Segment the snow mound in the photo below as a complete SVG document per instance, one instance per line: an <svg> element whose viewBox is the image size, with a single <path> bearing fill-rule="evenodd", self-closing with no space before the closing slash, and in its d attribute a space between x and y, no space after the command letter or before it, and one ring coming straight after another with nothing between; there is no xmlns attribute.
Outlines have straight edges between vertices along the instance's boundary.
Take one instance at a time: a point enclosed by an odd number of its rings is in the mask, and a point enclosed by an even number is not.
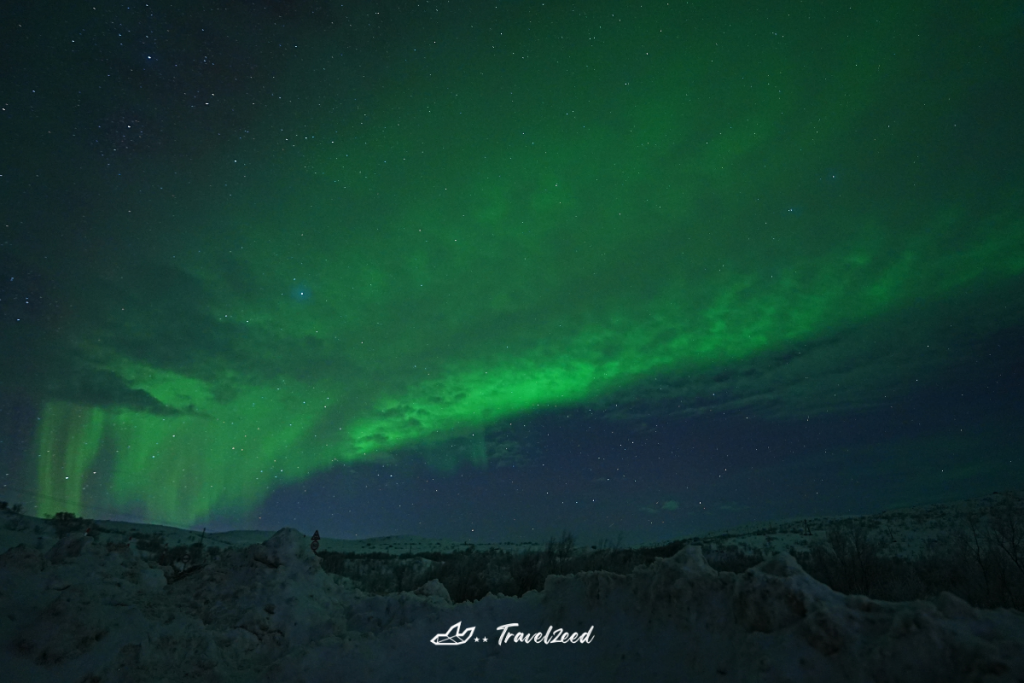
<svg viewBox="0 0 1024 683"><path fill-rule="evenodd" d="M436 579L432 579L413 592L417 594L428 597L434 597L440 599L443 603L452 604L452 600L448 591L442 583Z"/></svg>
<svg viewBox="0 0 1024 683"><path fill-rule="evenodd" d="M283 529L262 543L225 550L199 568L168 572L127 545L101 544L82 534L66 536L44 552L18 545L0 556L0 662L7 680L68 682L287 681L321 682L394 680L593 681L678 680L693 681L1013 681L1024 677L1024 615L1008 610L978 610L947 592L933 602L890 603L836 593L807 575L790 555L782 553L740 574L713 570L695 545L625 575L601 571L548 577L543 590L519 598L490 595L474 603L452 604L447 588L435 579L410 592L371 596L353 588L351 582L324 572L306 537L294 529ZM593 644L498 642L502 626L521 635L557 629L581 634L592 627ZM475 629L465 644L438 648L430 639L457 624Z"/></svg>

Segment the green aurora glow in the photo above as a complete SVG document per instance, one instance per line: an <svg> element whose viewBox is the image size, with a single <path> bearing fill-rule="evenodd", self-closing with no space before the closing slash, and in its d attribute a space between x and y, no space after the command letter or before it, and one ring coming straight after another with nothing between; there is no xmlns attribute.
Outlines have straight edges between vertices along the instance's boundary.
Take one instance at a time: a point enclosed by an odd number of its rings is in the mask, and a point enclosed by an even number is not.
<svg viewBox="0 0 1024 683"><path fill-rule="evenodd" d="M731 405L781 419L883 403L910 380L936 374L975 340L1021 323L1024 254L1020 138L996 118L1014 95L992 94L1013 72L1021 29L1001 2L971 18L935 19L936 7L886 2L849 10L835 5L812 19L773 8L715 3L706 9L608 7L583 14L532 3L476 17L488 30L421 19L373 76L373 86L353 82L361 67L337 64L329 34L283 67L281 94L246 116L247 137L211 148L200 162L167 162L159 151L134 163L137 176L112 190L97 179L89 219L96 226L87 267L70 249L47 268L64 303L58 318L8 337L18 349L44 342L53 352L25 352L21 368L3 367L7 383L34 372L45 406L35 437L39 492L72 509L90 500L179 525L259 504L274 489L344 462L402 456L463 434L484 438L472 460L487 465L486 430L532 411L560 406L645 406L684 413L702 410L716 387L728 389ZM894 336L952 350L940 358L909 352L896 364L886 354ZM805 351L806 357L784 385L763 359ZM180 136L199 141L204 133L186 128ZM458 466L439 455L438 469Z"/></svg>

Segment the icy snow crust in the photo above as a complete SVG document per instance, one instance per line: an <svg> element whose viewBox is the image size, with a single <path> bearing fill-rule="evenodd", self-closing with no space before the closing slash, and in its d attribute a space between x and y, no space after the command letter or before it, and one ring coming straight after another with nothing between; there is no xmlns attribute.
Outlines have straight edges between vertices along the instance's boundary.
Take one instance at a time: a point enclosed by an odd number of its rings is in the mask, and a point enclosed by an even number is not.
<svg viewBox="0 0 1024 683"><path fill-rule="evenodd" d="M1009 681L1024 678L1024 615L1008 610L977 610L947 592L933 602L889 603L836 593L806 574L785 552L739 575L709 568L699 547L691 546L626 576L601 571L548 579L543 590L517 597L489 596L477 602L452 605L444 586L433 580L417 591L376 597L357 590L346 580L323 571L305 535L284 528L263 543L227 549L201 569L169 584L164 573L129 544L109 551L81 533L67 535L46 552L19 545L0 555L0 665L3 680L48 682L307 681L598 681ZM592 645L497 644L498 626L514 622L530 634L552 627L581 632L594 625ZM482 639L453 647L433 646L430 639L460 621Z"/></svg>

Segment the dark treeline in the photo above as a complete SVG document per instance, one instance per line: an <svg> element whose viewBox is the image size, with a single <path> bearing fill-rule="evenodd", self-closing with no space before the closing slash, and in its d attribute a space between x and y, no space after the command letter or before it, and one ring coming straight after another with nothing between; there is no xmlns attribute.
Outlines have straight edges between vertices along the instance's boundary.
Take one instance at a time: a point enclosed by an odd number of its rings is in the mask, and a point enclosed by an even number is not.
<svg viewBox="0 0 1024 683"><path fill-rule="evenodd" d="M480 599L489 593L520 596L531 590L542 590L547 576L572 574L584 571L603 570L626 574L638 565L651 563L656 557L669 557L683 546L681 541L654 548L624 549L608 541L584 550L577 546L575 537L566 531L559 539L551 539L544 549L515 552L493 549L478 552L474 546L450 553L435 552L395 555L321 552L323 569L351 579L364 590L381 594L414 589L433 579L437 579L444 585L455 602Z"/></svg>
<svg viewBox="0 0 1024 683"><path fill-rule="evenodd" d="M944 534L909 553L898 553L894 537L877 528L877 521L867 518L830 522L825 528L824 538L811 542L808 550L788 549L811 576L837 591L891 601L933 599L946 590L980 608L1006 607L1024 611L1024 499L1009 493L982 512L963 513L954 519ZM514 552L470 549L451 553L429 553L397 555L321 552L323 569L350 578L365 591L382 594L413 589L434 578L444 585L455 602L480 599L489 593L520 596L528 591L542 589L547 576L598 570L626 574L661 557L670 557L692 541L675 541L651 548L622 548L606 543L598 547L578 548L572 535L566 532L559 540L551 539L545 549ZM704 552L709 565L721 571L743 572L768 558L762 551L721 543Z"/></svg>
<svg viewBox="0 0 1024 683"><path fill-rule="evenodd" d="M789 548L790 552L811 576L839 592L892 601L932 599L947 590L977 607L1024 609L1024 497L1010 492L992 500L987 508L960 514L944 521L943 533L909 551L900 549L892 530L882 531L877 518L867 517L826 523L823 537L815 537L805 549ZM579 547L572 533L565 532L559 539L552 538L544 549L515 552L493 549L478 552L475 547L448 553L432 552L396 555L320 552L322 569L347 578L366 592L381 594L414 590L430 580L439 579L455 602L480 599L489 594L515 596L542 589L548 576L602 570L624 575L659 558L670 557L695 540L680 540L645 548L622 548L619 543L603 542L596 546ZM136 534L137 549L170 570L170 580L182 579L217 559L221 549L200 543L169 548L161 533ZM704 548L709 565L720 571L743 572L768 558L764 552L733 542L727 534ZM61 536L85 530L92 534L109 531L93 522L62 511L48 519L35 521L51 525ZM6 529L28 530L31 518L20 515L20 506L9 507L0 500L0 511L7 513Z"/></svg>

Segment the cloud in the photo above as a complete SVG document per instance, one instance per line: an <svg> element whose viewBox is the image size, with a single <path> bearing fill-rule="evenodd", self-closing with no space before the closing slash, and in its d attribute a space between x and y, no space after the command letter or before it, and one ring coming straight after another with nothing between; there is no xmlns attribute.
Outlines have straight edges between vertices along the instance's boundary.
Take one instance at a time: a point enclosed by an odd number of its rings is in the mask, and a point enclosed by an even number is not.
<svg viewBox="0 0 1024 683"><path fill-rule="evenodd" d="M976 288L936 301L900 308L852 326L710 367L690 369L683 374L668 369L656 379L639 382L604 400L608 416L638 424L651 422L654 414L666 419L725 413L741 413L776 419L798 419L809 415L860 411L892 403L897 397L921 390L968 363L979 373L992 354L978 352L1002 328L1024 326L1024 304L1007 289Z"/></svg>

